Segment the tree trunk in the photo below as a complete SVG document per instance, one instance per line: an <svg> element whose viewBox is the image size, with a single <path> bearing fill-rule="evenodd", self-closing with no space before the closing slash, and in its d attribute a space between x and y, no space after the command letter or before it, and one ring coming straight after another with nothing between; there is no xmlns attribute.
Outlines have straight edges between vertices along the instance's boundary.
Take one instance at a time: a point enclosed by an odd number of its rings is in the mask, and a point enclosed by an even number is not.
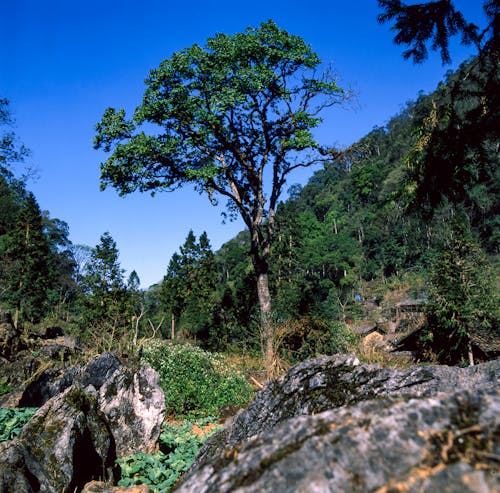
<svg viewBox="0 0 500 493"><path fill-rule="evenodd" d="M470 366L474 366L474 359L472 347L472 343L469 337L467 345L468 353L469 364Z"/></svg>
<svg viewBox="0 0 500 493"><path fill-rule="evenodd" d="M19 314L19 307L16 307L14 317L13 323L15 328L17 329L18 328Z"/></svg>
<svg viewBox="0 0 500 493"><path fill-rule="evenodd" d="M261 325L261 329L263 348L266 369L271 377L273 373L276 364L276 350L271 315L271 298L269 288L268 274L263 272L258 274L257 281L257 289L260 313Z"/></svg>

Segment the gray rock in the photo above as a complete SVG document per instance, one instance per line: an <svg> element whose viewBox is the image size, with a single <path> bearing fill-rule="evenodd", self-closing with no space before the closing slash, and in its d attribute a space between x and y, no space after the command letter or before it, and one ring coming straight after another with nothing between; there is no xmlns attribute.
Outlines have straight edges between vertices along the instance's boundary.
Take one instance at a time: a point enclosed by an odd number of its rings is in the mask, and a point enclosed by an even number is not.
<svg viewBox="0 0 500 493"><path fill-rule="evenodd" d="M24 390L19 402L19 407L41 407L50 399L60 394L72 385L79 371L78 367L73 367L65 369L49 369L44 371L34 380L28 384Z"/></svg>
<svg viewBox="0 0 500 493"><path fill-rule="evenodd" d="M23 445L17 440L13 442L6 442L0 443L0 493L30 493L40 491L40 483L36 477L29 471L26 465L25 458L26 451Z"/></svg>
<svg viewBox="0 0 500 493"><path fill-rule="evenodd" d="M108 381L117 370L122 366L115 354L107 352L97 356L87 363L83 368L73 367L61 369L49 369L43 372L26 387L20 401L19 406L24 407L39 407L43 405L51 398L58 395L75 383L83 387L91 386L98 391L104 383Z"/></svg>
<svg viewBox="0 0 500 493"><path fill-rule="evenodd" d="M82 370L76 379L77 382L84 387L91 385L97 390L99 390L103 384L109 380L115 372L120 368L121 364L115 353L106 352L97 356L88 363Z"/></svg>
<svg viewBox="0 0 500 493"><path fill-rule="evenodd" d="M462 434L471 442L479 457L484 452L498 459L498 435L499 397L497 391L500 372L500 360L468 368L437 366L415 366L405 369L392 370L375 365L362 365L354 356L336 355L303 362L295 366L281 379L271 382L258 394L246 410L239 413L226 428L209 439L203 447L180 491L271 491L275 493L289 491L374 491L400 480L409 481L407 491L417 491L420 486L425 491L469 491L463 487L467 481L486 484L489 489L474 489L470 491L491 491L498 478L491 474L491 465L486 458L485 472L478 472L468 466L467 458L460 457L435 463L441 468L418 480L413 475L412 468L426 467L435 449L450 439L445 430L451 430L459 441ZM453 476L454 490L437 488L449 475Z"/></svg>
<svg viewBox="0 0 500 493"><path fill-rule="evenodd" d="M46 372L44 380L39 379L25 403L46 402L27 424L18 439L0 447L0 492L24 492L39 491L44 492L75 491L94 479L113 479L112 467L116 458L138 452L150 453L156 449L165 411L164 393L158 385L159 375L149 367L142 367L136 370L123 366L114 355L107 353L92 360L82 369L73 368L59 374Z"/></svg>
<svg viewBox="0 0 500 493"><path fill-rule="evenodd" d="M117 456L121 457L139 452L146 453L152 453L157 451L158 441L165 412L165 401L164 394L159 385L159 376L157 372L149 367L142 367L136 372L121 366L100 388L98 400L100 409L105 416L112 432L115 442Z"/></svg>
<svg viewBox="0 0 500 493"><path fill-rule="evenodd" d="M439 396L397 399L387 398L368 401L315 415L292 418L238 446L218 454L199 468L191 471L180 486L174 490L178 493L273 492L347 492L351 493L364 492L495 492L499 484L497 464L499 448L498 435L500 428L500 394L494 391L482 392L463 391Z"/></svg>
<svg viewBox="0 0 500 493"><path fill-rule="evenodd" d="M96 393L75 385L69 388L63 393L47 402L24 427L18 439L3 445L0 449L0 491L16 493L39 491L43 493L50 493L58 491L74 491L81 488L90 480L104 477L109 480L114 477L114 463L116 456L113 438L108 425L98 409Z"/></svg>

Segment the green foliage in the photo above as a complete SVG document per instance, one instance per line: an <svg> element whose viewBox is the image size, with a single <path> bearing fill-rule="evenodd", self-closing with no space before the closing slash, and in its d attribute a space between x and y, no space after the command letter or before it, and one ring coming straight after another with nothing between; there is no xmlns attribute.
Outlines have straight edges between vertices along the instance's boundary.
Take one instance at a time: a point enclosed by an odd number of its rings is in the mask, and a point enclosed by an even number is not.
<svg viewBox="0 0 500 493"><path fill-rule="evenodd" d="M117 485L121 486L130 486L142 484L146 484L152 488L154 492L161 493L169 491L183 473L187 471L193 463L202 444L219 427L213 426L217 419L208 417L203 419L199 419L195 422L186 421L180 426L165 426L160 437L160 452L153 454L137 454L116 460L121 469L121 479ZM211 431L202 434L193 432L195 426L198 430L208 425Z"/></svg>
<svg viewBox="0 0 500 493"><path fill-rule="evenodd" d="M343 93L328 75L320 79L304 74L319 65L319 58L302 39L279 29L271 20L257 28L233 35L218 34L208 39L205 48L194 45L175 54L150 72L143 104L136 109L133 121L127 121L123 110L107 109L102 120L96 127L95 147L114 152L102 166L102 183L114 185L122 194L138 189L144 191L174 189L187 182L194 182L202 191L214 190L235 198L229 184L235 180L248 197L241 196L236 200L246 208L250 206L253 194L257 192L251 184L256 177L262 155L280 155L274 166L280 177L287 174L290 163L284 157L295 152L319 147L310 131L322 121L309 108L313 99L324 98L318 103L322 108L343 100ZM160 126L164 133L157 136L148 136L142 132L135 133L136 128L147 122ZM266 114L265 123L260 117Z"/></svg>
<svg viewBox="0 0 500 493"><path fill-rule="evenodd" d="M10 130L14 123L14 122L9 105L10 104L8 99L0 97L0 126L2 127L2 131L0 134L0 176L8 179L9 181L13 179L14 174L13 165L15 164L22 163L30 153L28 149L23 145L18 143L17 137L14 132Z"/></svg>
<svg viewBox="0 0 500 493"><path fill-rule="evenodd" d="M306 318L298 320L289 320L283 323L281 331L285 332L281 346L281 350L286 359L292 363L316 357L320 355L330 355L338 353L349 353L354 351L358 342L358 338L346 324L341 322L334 322L328 323L316 318Z"/></svg>
<svg viewBox="0 0 500 493"><path fill-rule="evenodd" d="M15 389L7 383L4 379L0 379L0 396L7 394L13 391Z"/></svg>
<svg viewBox="0 0 500 493"><path fill-rule="evenodd" d="M130 322L132 318L131 307L127 289L124 280L124 272L119 263L119 253L116 243L107 231L101 236L99 244L91 251L89 260L85 267L85 274L81 282L82 292L79 302L80 325L83 330L82 336L91 336L104 343L103 349L110 350L114 347L119 337L124 335L124 331L131 329ZM131 287L134 291L135 282L132 278Z"/></svg>
<svg viewBox="0 0 500 493"><path fill-rule="evenodd" d="M397 44L405 44L411 47L403 53L405 58L412 58L415 63L419 63L427 58L428 54L426 44L430 43L433 50L439 49L443 63L450 63L451 59L448 48L450 37L460 34L462 44L480 44L481 36L476 25L472 23L467 23L461 12L456 10L451 1L430 1L411 5L407 5L399 0L378 0L379 5L385 12L378 17L379 22L385 22L395 19L395 24L393 28L397 33L394 40Z"/></svg>
<svg viewBox="0 0 500 493"><path fill-rule="evenodd" d="M210 345L210 339L215 303L215 293L220 280L214 255L211 249L209 241L205 232L201 234L198 242L192 231L190 231L185 242L180 248L180 253L175 252L170 261L167 273L162 283L162 298L167 314L174 314L175 332L181 332L184 336L195 337Z"/></svg>
<svg viewBox="0 0 500 493"><path fill-rule="evenodd" d="M177 344L169 342L156 340L146 345L143 351L143 358L160 374L160 383L165 395L167 413L171 414L205 416L217 414L220 409L226 405L247 403L252 395L252 389L245 379L236 369L231 367L221 354L211 353L189 344Z"/></svg>
<svg viewBox="0 0 500 493"><path fill-rule="evenodd" d="M40 209L33 194L29 192L17 215L15 227L11 232L7 243L6 254L12 261L8 267L7 290L6 298L10 306L16 310L16 315L27 321L38 323L47 307L48 291L50 284L49 253L49 243L43 229L43 221Z"/></svg>
<svg viewBox="0 0 500 493"><path fill-rule="evenodd" d="M467 360L471 335L475 331L480 330L493 331L498 330L498 310L499 302L498 295L495 291L491 267L485 255L466 227L462 224L454 228L452 237L436 259L432 271L428 310L429 316L429 331L427 337L431 347L443 363L459 363Z"/></svg>
<svg viewBox="0 0 500 493"><path fill-rule="evenodd" d="M0 442L11 441L19 435L23 427L30 419L37 410L39 408L0 408Z"/></svg>

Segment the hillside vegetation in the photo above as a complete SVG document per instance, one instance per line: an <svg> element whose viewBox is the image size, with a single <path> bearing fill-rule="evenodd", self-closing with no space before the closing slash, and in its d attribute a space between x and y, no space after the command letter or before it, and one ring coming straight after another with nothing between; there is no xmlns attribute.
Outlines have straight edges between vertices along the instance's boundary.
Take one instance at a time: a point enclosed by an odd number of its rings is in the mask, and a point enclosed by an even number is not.
<svg viewBox="0 0 500 493"><path fill-rule="evenodd" d="M389 291L400 291L404 296L426 301L427 323L418 338L419 356L456 364L486 356L472 345L474 337L489 341L492 354L498 354L498 323L499 173L498 51L492 50L464 63L431 94L420 94L415 101L408 102L400 113L324 164L303 187L294 184L277 208L268 284L273 301L272 320L274 341L283 365L315 355L354 350L358 340L351 328L367 321L368 305L380 303ZM191 232L170 261L163 282L141 292L137 274L133 271L126 281L119 263L119 248L108 232L95 247L70 244L68 224L41 211L25 180L14 177L14 164L22 162L27 153L10 130L11 118L7 99L0 100L3 133L0 181L0 307L13 313L16 325L38 328L39 332L56 325L98 350L136 351L145 340L155 337L195 340L206 349L239 352L260 352L262 342L256 276L249 254L252 238L244 231L213 253L207 234Z"/></svg>

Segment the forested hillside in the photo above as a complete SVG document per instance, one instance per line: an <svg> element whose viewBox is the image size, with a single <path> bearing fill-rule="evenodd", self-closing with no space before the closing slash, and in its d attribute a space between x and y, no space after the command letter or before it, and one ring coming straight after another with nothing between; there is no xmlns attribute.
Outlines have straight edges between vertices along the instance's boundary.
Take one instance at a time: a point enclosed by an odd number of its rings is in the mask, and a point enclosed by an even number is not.
<svg viewBox="0 0 500 493"><path fill-rule="evenodd" d="M289 199L279 205L271 277L275 323L298 323L297 332L329 332L335 323L360 318L365 301L391 284L403 283L404 278L412 279L414 296L430 297L434 303L434 324L441 325L447 317L467 326L496 327L494 276L493 272L498 253L498 178L499 160L497 91L489 92L494 87L498 88L498 59L471 60L447 78L433 94L419 96L384 126L376 128L315 174L303 188L297 185L290 188ZM249 246L248 236L243 232L215 254L223 283L219 288L218 321L213 321L216 342L248 340L245 328L251 327L257 318L255 284L247 253ZM458 327L450 327L444 339L436 338L450 350L460 337Z"/></svg>
<svg viewBox="0 0 500 493"><path fill-rule="evenodd" d="M356 340L350 328L362 318L368 301L410 282L412 295L428 300L428 327L421 343L442 360L456 363L466 359L471 331L481 330L494 337L498 332L497 264L499 244L499 91L498 52L493 50L463 64L458 71L451 73L432 94L421 94L397 115L324 164L304 186L291 185L287 199L277 207L268 284L273 301L272 325L282 354L295 359L352 348ZM41 211L18 168L28 153L11 130L11 109L6 99L1 101L2 149L0 173L0 307L13 313L16 325L59 325L97 347L108 349L153 333L164 337L196 339L209 349L259 350L261 342L256 272L252 267L250 234L243 232L214 253L205 232L191 232L169 263L162 283L140 292L138 275L133 271L126 282L120 265L118 246L107 232L102 235L100 244L92 247L70 244L68 224Z"/></svg>

